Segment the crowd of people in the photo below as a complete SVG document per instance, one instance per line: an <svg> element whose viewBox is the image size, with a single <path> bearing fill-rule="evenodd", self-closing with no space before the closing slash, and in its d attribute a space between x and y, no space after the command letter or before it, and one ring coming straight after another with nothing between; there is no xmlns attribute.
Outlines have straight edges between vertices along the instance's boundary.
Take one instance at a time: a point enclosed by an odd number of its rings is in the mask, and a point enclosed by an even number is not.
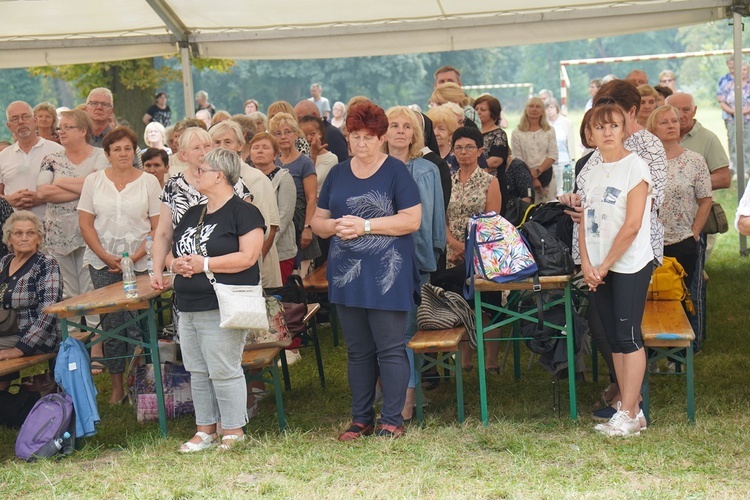
<svg viewBox="0 0 750 500"><path fill-rule="evenodd" d="M138 273L146 272L146 237L153 238L153 288L164 289L167 270L175 276L173 312L186 369L191 373L197 432L179 451L196 452L218 445L227 450L241 440L255 396L245 384L240 363L246 332L220 329L218 307L210 281L280 287L293 272L303 276L326 262L330 302L336 305L347 347L353 422L338 438L345 442L370 434L398 438L412 417L417 366L406 344L415 331L421 284L461 277L466 257L465 228L470 215L491 210L503 214L511 199L540 203L561 199L575 224L571 251L589 288L591 334L610 369L611 382L595 415L605 420L596 430L616 437L637 434L648 425L639 408L640 388L647 364L639 331L649 278L664 255L675 257L686 269L697 312L690 315L699 351L705 327L705 284L703 268L710 243L701 230L710 210L712 192L730 187L730 163L717 137L695 119L697 108L691 95L677 90L674 72L662 71L657 87L649 86L646 72L635 70L622 80L610 76L590 81L591 98L579 132L582 152L572 125L549 90L528 100L519 124L508 137L499 99L487 94L473 100L462 90L460 70L447 65L436 70L429 110L425 113L416 105L383 109L362 95L331 105L319 83L311 85L309 100L273 102L263 113L257 100L248 99L240 116L217 110L204 90L196 93L196 116L173 123L165 92L159 92L144 116L143 150L133 130L115 122L113 93L104 87L91 90L85 104L73 110L56 110L51 104L10 103L5 114L15 142L0 153L0 212L5 256L0 261L0 287L3 304L19 310L19 335L2 338L0 360L54 350L61 339L57 319L41 312L45 306L122 280L121 259L127 251ZM110 403L121 404L126 394L122 374L129 345L110 337L92 349L92 372L109 371L112 387ZM717 94L732 138L734 93L728 80L720 82ZM738 211L736 226L745 233L750 227L750 197L745 196ZM575 191L563 194L562 170L575 161ZM486 351L488 372L498 372L498 342L490 343ZM118 314L108 314L102 327L109 330L124 321ZM750 120L750 84L743 64L743 88ZM383 404L379 418L375 414L376 385L382 388ZM89 316L78 320L96 326L100 318ZM472 368L471 351L462 361L464 369ZM287 359L293 363L300 354L288 350ZM0 379L0 390L12 379Z"/></svg>

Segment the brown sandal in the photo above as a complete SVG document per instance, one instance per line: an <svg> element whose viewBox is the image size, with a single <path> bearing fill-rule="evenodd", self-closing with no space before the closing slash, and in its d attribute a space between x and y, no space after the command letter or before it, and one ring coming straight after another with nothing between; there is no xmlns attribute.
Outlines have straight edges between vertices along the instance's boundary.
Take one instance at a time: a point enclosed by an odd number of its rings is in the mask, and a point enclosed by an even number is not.
<svg viewBox="0 0 750 500"><path fill-rule="evenodd" d="M359 438L363 436L367 436L371 435L374 431L374 426L371 424L364 424L356 422L353 422L349 428L344 432L338 436L338 440L343 442L347 441L351 441Z"/></svg>

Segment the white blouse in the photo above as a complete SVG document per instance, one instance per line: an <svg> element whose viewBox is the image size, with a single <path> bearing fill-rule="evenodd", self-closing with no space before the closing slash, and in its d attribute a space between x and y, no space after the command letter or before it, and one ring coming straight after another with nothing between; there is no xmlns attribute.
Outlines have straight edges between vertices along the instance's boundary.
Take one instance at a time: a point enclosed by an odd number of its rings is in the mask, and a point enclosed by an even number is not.
<svg viewBox="0 0 750 500"><path fill-rule="evenodd" d="M145 173L126 185L122 191L117 190L114 183L105 175L105 170L89 175L85 180L77 209L95 215L94 228L104 249L112 255L121 256L123 252L127 252L132 256L144 242L146 237L151 231L150 217L160 215L160 200L161 188L155 176ZM89 265L97 269L108 267L91 249L87 248L84 255L83 266ZM147 266L146 258L133 263L136 271L146 271Z"/></svg>
<svg viewBox="0 0 750 500"><path fill-rule="evenodd" d="M521 159L532 169L534 169L541 165L546 158L550 158L557 162L558 156L558 152L556 134L553 126L546 130L541 129L533 132L514 129L511 136L511 149L514 156Z"/></svg>

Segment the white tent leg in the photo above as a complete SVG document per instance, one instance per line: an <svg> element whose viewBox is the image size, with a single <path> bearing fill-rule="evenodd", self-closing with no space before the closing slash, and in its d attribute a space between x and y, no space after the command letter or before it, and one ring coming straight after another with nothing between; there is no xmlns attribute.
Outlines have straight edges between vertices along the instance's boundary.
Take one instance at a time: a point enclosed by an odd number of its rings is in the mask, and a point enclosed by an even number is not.
<svg viewBox="0 0 750 500"><path fill-rule="evenodd" d="M192 79L189 44L185 43L180 43L180 49L181 63L182 69L183 89L184 99L185 117L195 117L195 111L193 81Z"/></svg>
<svg viewBox="0 0 750 500"><path fill-rule="evenodd" d="M744 160L744 151L749 145L744 143L744 123L742 109L743 105L742 86L742 29L743 23L741 13L735 10L733 14L734 82L735 102L735 134L736 154L734 159L734 163L737 179L738 200L742 198L745 188L744 173L745 169ZM747 242L747 238L741 234L739 238L740 248L740 255L748 255Z"/></svg>

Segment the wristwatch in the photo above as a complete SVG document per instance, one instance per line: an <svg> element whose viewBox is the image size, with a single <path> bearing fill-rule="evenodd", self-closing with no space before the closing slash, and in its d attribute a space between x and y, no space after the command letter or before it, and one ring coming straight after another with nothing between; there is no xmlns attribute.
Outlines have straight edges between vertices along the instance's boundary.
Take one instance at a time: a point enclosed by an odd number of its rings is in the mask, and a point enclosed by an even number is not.
<svg viewBox="0 0 750 500"><path fill-rule="evenodd" d="M371 221L369 220L365 220L364 225L364 234L366 235L370 235L371 233Z"/></svg>
<svg viewBox="0 0 750 500"><path fill-rule="evenodd" d="M209 272L209 261L210 257L206 256L205 258L204 256L203 271L205 273Z"/></svg>

